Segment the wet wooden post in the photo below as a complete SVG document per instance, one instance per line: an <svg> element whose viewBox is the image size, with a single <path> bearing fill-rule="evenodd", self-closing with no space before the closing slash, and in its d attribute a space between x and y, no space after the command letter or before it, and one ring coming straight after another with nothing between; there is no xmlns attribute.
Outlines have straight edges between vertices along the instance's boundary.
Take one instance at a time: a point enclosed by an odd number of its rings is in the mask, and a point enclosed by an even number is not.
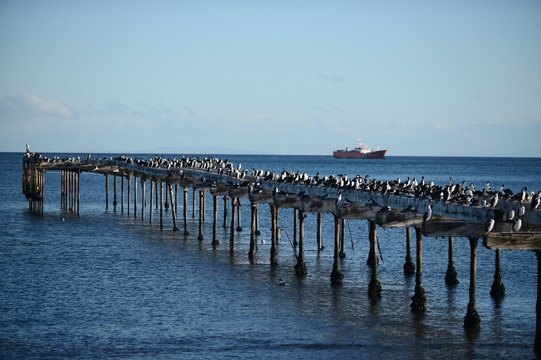
<svg viewBox="0 0 541 360"><path fill-rule="evenodd" d="M173 202L173 192L171 184L167 183L167 184L169 195L171 202L171 210L173 222L173 231L178 231L179 229L177 225L177 221L176 214L175 205Z"/></svg>
<svg viewBox="0 0 541 360"><path fill-rule="evenodd" d="M159 199L158 192L159 194L158 187L158 181L155 181L155 191L156 195L155 202L155 209L158 210L159 208ZM160 178L160 182L161 184L161 180Z"/></svg>
<svg viewBox="0 0 541 360"><path fill-rule="evenodd" d="M105 193L106 211L108 208L109 201L108 196L108 174L105 174Z"/></svg>
<svg viewBox="0 0 541 360"><path fill-rule="evenodd" d="M276 243L279 244L280 244L281 238L281 229L279 226L279 219L280 207L275 207L275 219L276 225L275 229L276 233Z"/></svg>
<svg viewBox="0 0 541 360"><path fill-rule="evenodd" d="M113 203L114 211L118 210L117 209L117 177L115 174L113 177Z"/></svg>
<svg viewBox="0 0 541 360"><path fill-rule="evenodd" d="M163 221L164 204L163 201L163 180L161 177L159 180L159 200L160 220L160 229L163 229L164 222Z"/></svg>
<svg viewBox="0 0 541 360"><path fill-rule="evenodd" d="M230 233L230 250L232 251L234 248L235 232L236 212L236 202L237 198L231 197L231 202L232 212L231 216Z"/></svg>
<svg viewBox="0 0 541 360"><path fill-rule="evenodd" d="M121 211L123 214L124 210L124 175L122 175L121 178Z"/></svg>
<svg viewBox="0 0 541 360"><path fill-rule="evenodd" d="M307 273L307 269L306 264L304 260L304 223L306 216L303 210L298 210L299 226L299 237L298 244L299 250L297 258L297 262L294 268L296 276L305 276Z"/></svg>
<svg viewBox="0 0 541 360"><path fill-rule="evenodd" d="M192 219L195 219L196 205L196 190L194 186L192 189Z"/></svg>
<svg viewBox="0 0 541 360"><path fill-rule="evenodd" d="M278 233L277 226L277 207L273 205L270 205L271 217L271 238L270 261L270 266L274 266L278 265L277 250L277 231Z"/></svg>
<svg viewBox="0 0 541 360"><path fill-rule="evenodd" d="M297 221L299 212L297 208L294 208L293 211L293 246L296 248L298 244L297 239L297 228L298 226Z"/></svg>
<svg viewBox="0 0 541 360"><path fill-rule="evenodd" d="M218 199L217 195L213 195L213 236L211 244L215 247L215 246L219 245L219 242L217 238L218 214Z"/></svg>
<svg viewBox="0 0 541 360"><path fill-rule="evenodd" d="M224 204L223 219L223 228L225 229L227 226L227 221L228 209L227 211L228 196L225 194L224 193L223 200Z"/></svg>
<svg viewBox="0 0 541 360"><path fill-rule="evenodd" d="M318 212L317 215L316 235L317 243L317 248L318 254L323 250L322 233L322 222L323 224L322 218L323 214L320 212Z"/></svg>
<svg viewBox="0 0 541 360"><path fill-rule="evenodd" d="M184 227L184 231L183 235L186 236L190 235L189 234L189 232L187 228L188 208L188 189L187 187L183 187L183 217Z"/></svg>
<svg viewBox="0 0 541 360"><path fill-rule="evenodd" d="M332 285L341 285L343 281L344 276L340 268L339 250L340 242L340 224L341 220L338 216L334 215L335 224L334 229L334 256L333 269L330 276Z"/></svg>
<svg viewBox="0 0 541 360"><path fill-rule="evenodd" d="M470 276L469 295L469 299L467 311L466 315L464 318L464 328L467 329L480 328L480 317L476 308L476 275L477 253L478 237L469 237L470 245Z"/></svg>
<svg viewBox="0 0 541 360"><path fill-rule="evenodd" d="M130 172L127 176L127 211L128 217L130 214L130 205L131 197L130 193L131 183L131 176Z"/></svg>
<svg viewBox="0 0 541 360"><path fill-rule="evenodd" d="M68 211L71 212L73 211L73 173L71 170L68 174ZM34 188L35 186L35 173L32 178L33 184Z"/></svg>
<svg viewBox="0 0 541 360"><path fill-rule="evenodd" d="M537 289L536 312L536 329L534 345L534 351L537 355L541 354L541 250L534 250L537 260Z"/></svg>
<svg viewBox="0 0 541 360"><path fill-rule="evenodd" d="M241 216L241 198L237 198L236 204L237 218L237 225L236 230L237 232L241 232L242 231Z"/></svg>
<svg viewBox="0 0 541 360"><path fill-rule="evenodd" d="M345 232L345 219L341 219L340 228L340 247L339 256L342 260L343 259L346 257L345 248L345 237L346 239Z"/></svg>
<svg viewBox="0 0 541 360"><path fill-rule="evenodd" d="M133 206L134 219L138 218L137 217L137 176L134 176L133 187L133 196L134 208Z"/></svg>
<svg viewBox="0 0 541 360"><path fill-rule="evenodd" d="M259 205L257 204L255 204L255 222L254 226L255 228L254 232L255 236L259 236L260 235L259 224Z"/></svg>
<svg viewBox="0 0 541 360"><path fill-rule="evenodd" d="M417 313L421 313L425 312L426 308L426 298L425 291L422 284L422 243L423 237L422 232L420 227L416 226L415 228L416 240L416 281L415 290L414 294L411 299L412 301L410 305L411 310Z"/></svg>
<svg viewBox="0 0 541 360"><path fill-rule="evenodd" d="M255 237L256 239L255 231L256 223L255 218L257 210L257 205L253 202L251 202L251 212L250 233L250 246L248 256L251 264L255 263Z"/></svg>
<svg viewBox="0 0 541 360"><path fill-rule="evenodd" d="M197 240L202 241L203 239L202 231L203 213L203 205L204 193L203 191L199 191L199 215L198 230L199 232Z"/></svg>
<svg viewBox="0 0 541 360"><path fill-rule="evenodd" d="M377 298L381 297L381 293L382 289L379 277L377 266L378 266L378 262L374 261L372 268L372 273L368 291L369 295L373 298ZM369 239L371 244L370 247L371 251L373 252L371 256L374 258L377 258L377 229L376 224L374 220L369 220Z"/></svg>
<svg viewBox="0 0 541 360"><path fill-rule="evenodd" d="M79 170L77 173L77 181L76 185L77 189L77 205L76 210L77 208L77 214L81 213L80 212L80 177L81 173Z"/></svg>
<svg viewBox="0 0 541 360"><path fill-rule="evenodd" d="M453 237L448 237L448 266L445 277L445 283L449 286L456 286L459 282L458 278L457 277L457 272L454 265L453 244Z"/></svg>
<svg viewBox="0 0 541 360"><path fill-rule="evenodd" d="M145 180L146 180L144 176L142 176L141 179L141 221L144 222L145 220L145 213L146 201L146 197Z"/></svg>
<svg viewBox="0 0 541 360"><path fill-rule="evenodd" d="M174 199L175 211L177 215L178 213L178 184L175 184L174 189Z"/></svg>
<svg viewBox="0 0 541 360"><path fill-rule="evenodd" d="M504 297L505 293L505 287L503 283L503 279L501 267L501 260L500 249L495 249L495 268L494 279L491 287L490 294L494 299L500 299Z"/></svg>
<svg viewBox="0 0 541 360"><path fill-rule="evenodd" d="M150 203L149 210L149 224L152 225L153 215L153 205L154 189L155 185L152 183L155 182L151 176L150 181L149 187L150 189L150 194L149 205Z"/></svg>
<svg viewBox="0 0 541 360"><path fill-rule="evenodd" d="M202 207L201 216L202 214L202 220L203 224L205 221L206 203L206 193L204 189L202 192L202 198L200 202L200 207Z"/></svg>
<svg viewBox="0 0 541 360"><path fill-rule="evenodd" d="M370 241L369 255L367 259L367 265L373 267L376 261L377 263L378 259L377 257L374 257L375 251L375 249L372 249L373 245L375 245L371 242ZM368 220L369 235L370 237L370 220Z"/></svg>
<svg viewBox="0 0 541 360"><path fill-rule="evenodd" d="M405 275L413 275L415 272L415 265L412 260L411 251L411 229L408 225L408 227L406 227L406 253L405 262L403 266L403 270Z"/></svg>

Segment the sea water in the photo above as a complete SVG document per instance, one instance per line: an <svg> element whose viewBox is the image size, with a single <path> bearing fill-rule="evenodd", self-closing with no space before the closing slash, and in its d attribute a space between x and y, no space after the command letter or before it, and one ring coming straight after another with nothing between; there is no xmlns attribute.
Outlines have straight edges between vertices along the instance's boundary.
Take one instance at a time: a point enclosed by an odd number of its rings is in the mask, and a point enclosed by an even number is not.
<svg viewBox="0 0 541 360"><path fill-rule="evenodd" d="M293 209L280 210L281 241L278 247L279 266L270 268L270 207L260 205L260 229L255 265L249 263L249 200L242 199L243 232L236 233L234 252L229 249L229 228L222 228L222 199L219 204L219 247L212 248L212 202L208 199L202 242L197 240L198 221L193 217L190 198L189 237L172 231L171 212L165 212L165 230L160 230L155 212L153 226L144 221L112 207L112 189L109 194L109 209L105 207L104 175L83 173L81 177L81 206L79 215L60 211L60 173L49 170L45 182L45 213L41 216L30 213L22 191L22 153L0 153L0 359L99 358L153 359L258 358L319 359L332 358L391 358L406 359L459 358L521 359L533 357L537 276L536 256L532 251L502 251L502 266L506 295L502 301L494 301L489 293L494 273L494 252L478 244L477 306L481 319L480 331L464 331L462 324L467 309L469 282L469 241L456 237L453 251L460 284L453 288L445 286L444 278L447 267L447 239L425 238L423 248L423 282L427 299L427 312L419 317L409 310L416 279L404 275L405 229L378 229L380 248L379 274L383 291L381 299L373 302L368 295L371 270L366 264L368 253L368 222L354 219L346 223L346 257L340 264L345 277L343 286L334 287L329 283L333 260L333 217L324 214L323 240L325 248L319 255L316 249L316 215L308 213L305 228L305 259L309 275L301 279L294 275L295 256L291 245L293 233ZM220 155L247 169L290 170L325 176L330 174L367 175L377 179L414 178L447 185L452 175L454 183L471 182L482 189L488 180L496 190L502 185L518 193L524 185L531 191L541 190L541 158L388 157L384 160L343 160L320 156ZM139 154L134 156L147 158L155 154ZM281 278L288 286L278 285Z"/></svg>

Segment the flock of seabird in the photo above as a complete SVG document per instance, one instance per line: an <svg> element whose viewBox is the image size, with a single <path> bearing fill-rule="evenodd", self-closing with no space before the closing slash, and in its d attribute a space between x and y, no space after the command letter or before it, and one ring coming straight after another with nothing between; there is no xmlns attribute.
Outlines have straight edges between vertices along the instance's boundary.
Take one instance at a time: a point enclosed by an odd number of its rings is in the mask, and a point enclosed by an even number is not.
<svg viewBox="0 0 541 360"><path fill-rule="evenodd" d="M173 170L192 169L220 174L236 179L244 180L241 185L249 186L251 191L258 188L262 181L269 182L293 184L299 184L311 187L328 187L343 190L356 190L385 195L393 195L423 198L429 200L462 205L495 208L501 200L517 202L518 207L509 211L506 215L506 220L514 222L514 230L519 231L521 224L521 218L525 213L526 209L523 203L530 203L530 211L540 208L541 202L541 190L536 193L528 191L526 187L516 194L502 185L497 191L493 189L488 181L481 191L472 183L456 183L451 176L448 184L442 186L436 185L433 181L427 182L423 176L420 181L409 177L403 182L399 177L393 180L376 180L367 175L363 177L358 175L350 179L347 175L337 175L321 176L318 172L314 177L305 172L285 171L278 172L253 169L250 173L239 164L235 166L227 159L223 160L215 157L200 158L195 156L169 159L161 156L155 156L149 159L139 159L122 155L103 160L112 160L145 167ZM25 157L31 157L40 162L60 163L65 162L81 162L80 157L70 157L62 160L58 157L48 158L40 154L27 151ZM430 220L433 208L429 205L424 217L424 222ZM486 228L488 233L494 226L494 219L488 223ZM89 154L84 162L92 162L93 158ZM340 193L338 201L346 201Z"/></svg>

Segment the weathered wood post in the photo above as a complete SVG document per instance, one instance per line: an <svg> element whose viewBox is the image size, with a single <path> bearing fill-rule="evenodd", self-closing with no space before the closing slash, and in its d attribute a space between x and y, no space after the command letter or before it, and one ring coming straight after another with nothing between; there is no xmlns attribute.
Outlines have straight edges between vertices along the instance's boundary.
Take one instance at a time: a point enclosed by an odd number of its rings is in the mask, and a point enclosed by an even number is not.
<svg viewBox="0 0 541 360"><path fill-rule="evenodd" d="M204 189L202 193L202 198L200 202L200 207L202 207L202 213L201 211L202 216L202 220L203 224L205 222L206 204L206 193Z"/></svg>
<svg viewBox="0 0 541 360"><path fill-rule="evenodd" d="M448 266L445 277L445 283L449 286L456 286L459 282L458 278L457 277L457 272L454 265L453 244L453 237L449 236L451 237L448 237Z"/></svg>
<svg viewBox="0 0 541 360"><path fill-rule="evenodd" d="M413 275L415 272L415 265L412 260L411 251L411 229L408 225L408 227L406 227L406 253L405 262L403 266L403 270L405 275Z"/></svg>
<svg viewBox="0 0 541 360"><path fill-rule="evenodd" d="M154 192L155 184L152 183L155 182L153 178L151 176L150 181L149 187L150 189L150 194L149 205L150 203L149 210L149 224L152 225L153 217L153 204Z"/></svg>
<svg viewBox="0 0 541 360"><path fill-rule="evenodd" d="M237 218L237 225L236 230L237 232L241 232L243 229L242 230L241 217L241 198L237 198L236 204Z"/></svg>
<svg viewBox="0 0 541 360"><path fill-rule="evenodd" d="M171 184L167 183L167 184L169 195L171 202L171 210L173 222L173 231L178 231L179 229L177 225L177 221L176 214L175 205L173 202L173 192Z"/></svg>
<svg viewBox="0 0 541 360"><path fill-rule="evenodd" d="M217 238L217 233L218 213L218 199L217 195L213 195L213 238L211 243L214 247L219 245L219 242Z"/></svg>
<svg viewBox="0 0 541 360"><path fill-rule="evenodd" d="M183 217L184 227L184 231L183 235L188 237L189 233L187 226L188 210L188 187L184 186L183 189Z"/></svg>
<svg viewBox="0 0 541 360"><path fill-rule="evenodd" d="M199 191L199 215L198 230L199 232L197 240L202 241L203 239L202 231L203 213L203 204L204 198L203 191Z"/></svg>
<svg viewBox="0 0 541 360"><path fill-rule="evenodd" d="M117 207L117 177L115 174L113 177L113 203L114 211L116 211Z"/></svg>
<svg viewBox="0 0 541 360"><path fill-rule="evenodd" d="M298 210L299 226L299 239L298 244L299 250L297 258L297 262L294 268L295 272L297 276L305 276L307 273L307 269L306 264L304 261L304 221L306 216L302 210Z"/></svg>
<svg viewBox="0 0 541 360"><path fill-rule="evenodd" d="M80 212L80 177L81 173L79 170L77 173L77 181L76 185L77 189L77 205L76 209L78 215Z"/></svg>
<svg viewBox="0 0 541 360"><path fill-rule="evenodd" d="M251 264L252 262L252 265L255 261L255 237L256 239L255 230L256 223L255 219L256 209L257 205L253 202L251 202L251 212L250 233L250 244L248 256Z"/></svg>
<svg viewBox="0 0 541 360"><path fill-rule="evenodd" d="M299 216L299 212L297 208L294 208L293 211L293 246L296 248L298 246L297 235L297 226L298 228L297 220Z"/></svg>
<svg viewBox="0 0 541 360"><path fill-rule="evenodd" d="M501 267L501 260L500 249L495 249L495 268L494 279L491 288L490 295L496 299L500 299L504 297L505 293L505 287L503 283L503 279Z"/></svg>
<svg viewBox="0 0 541 360"><path fill-rule="evenodd" d="M277 219L276 215L277 211L277 207L271 204L270 206L271 218L271 238L270 261L270 265L273 266L278 265L277 250Z"/></svg>
<svg viewBox="0 0 541 360"><path fill-rule="evenodd" d="M340 249L339 256L342 260L343 259L346 257L345 246L345 237L346 239L345 232L345 219L341 219L340 226Z"/></svg>
<svg viewBox="0 0 541 360"><path fill-rule="evenodd" d="M228 198L227 194L224 194L223 199L224 204L223 219L223 228L225 229L227 226L227 218L228 212L227 208Z"/></svg>
<svg viewBox="0 0 541 360"><path fill-rule="evenodd" d="M141 221L144 222L145 222L145 216L146 198L146 191L145 180L146 180L144 176L142 176L141 179Z"/></svg>
<svg viewBox="0 0 541 360"><path fill-rule="evenodd" d="M259 205L257 204L255 204L256 208L255 209L255 222L254 226L255 228L254 232L255 236L259 236L261 234L259 228Z"/></svg>
<svg viewBox="0 0 541 360"><path fill-rule="evenodd" d="M192 219L195 219L196 207L196 191L195 187L196 186L192 187Z"/></svg>
<svg viewBox="0 0 541 360"><path fill-rule="evenodd" d="M316 235L317 244L317 248L318 254L323 250L322 233L322 222L323 224L322 218L323 214L320 212L318 212L317 215Z"/></svg>
<svg viewBox="0 0 541 360"><path fill-rule="evenodd" d="M534 351L537 355L541 354L541 250L534 250L537 260L537 289L536 312L536 327L534 346Z"/></svg>
<svg viewBox="0 0 541 360"><path fill-rule="evenodd" d="M422 284L422 243L423 237L421 227L415 226L416 242L416 281L415 290L414 294L411 299L412 301L410 307L413 312L419 313L423 313L426 309L426 298L425 291Z"/></svg>
<svg viewBox="0 0 541 360"><path fill-rule="evenodd" d="M160 220L160 229L163 229L164 222L163 221L164 204L163 201L163 180L161 177L159 180L159 200Z"/></svg>
<svg viewBox="0 0 541 360"><path fill-rule="evenodd" d="M174 190L174 199L175 211L177 215L178 213L178 185L179 184L175 183Z"/></svg>
<svg viewBox="0 0 541 360"><path fill-rule="evenodd" d="M130 202L131 197L130 193L131 181L131 173L128 173L127 178L127 211L128 217L130 214Z"/></svg>
<svg viewBox="0 0 541 360"><path fill-rule="evenodd" d="M108 174L105 174L105 194L106 210L108 209L109 200L108 197Z"/></svg>
<svg viewBox="0 0 541 360"><path fill-rule="evenodd" d="M336 215L334 215L335 224L334 229L334 256L333 269L330 276L332 285L341 285L343 281L344 276L340 268L339 252L340 240L340 225L341 219Z"/></svg>
<svg viewBox="0 0 541 360"><path fill-rule="evenodd" d="M125 212L124 211L124 175L122 175L121 178L121 213Z"/></svg>
<svg viewBox="0 0 541 360"><path fill-rule="evenodd" d="M155 209L158 210L159 208L159 199L158 192L159 194L158 187L158 181L155 181L155 191L156 195L155 202ZM160 182L161 184L161 180L160 178Z"/></svg>
<svg viewBox="0 0 541 360"><path fill-rule="evenodd" d="M135 174L133 184L133 196L134 208L133 206L134 219L138 218L137 217L137 177Z"/></svg>
<svg viewBox="0 0 541 360"><path fill-rule="evenodd" d="M231 198L232 213L231 215L230 234L230 249L232 252L234 248L235 232L236 211L236 198L232 197Z"/></svg>
<svg viewBox="0 0 541 360"><path fill-rule="evenodd" d="M466 316L464 318L464 328L467 329L479 328L481 319L476 308L476 273L477 255L477 251L478 237L469 237L470 245L470 276L469 295L469 299Z"/></svg>
<svg viewBox="0 0 541 360"><path fill-rule="evenodd" d="M374 260L372 267L372 272L371 279L369 285L368 294L373 298L377 298L381 297L381 293L382 289L379 277L377 266L378 266L378 262ZM374 220L369 220L369 239L371 244L370 249L374 253L370 255L374 258L377 258L377 229L376 224Z"/></svg>
<svg viewBox="0 0 541 360"><path fill-rule="evenodd" d="M374 245L373 243L369 241L370 242L369 255L367 259L367 265L373 267L376 261L377 263L378 259L378 258L373 256L376 253L374 249L372 249L373 245ZM370 220L368 220L369 236L370 239Z"/></svg>

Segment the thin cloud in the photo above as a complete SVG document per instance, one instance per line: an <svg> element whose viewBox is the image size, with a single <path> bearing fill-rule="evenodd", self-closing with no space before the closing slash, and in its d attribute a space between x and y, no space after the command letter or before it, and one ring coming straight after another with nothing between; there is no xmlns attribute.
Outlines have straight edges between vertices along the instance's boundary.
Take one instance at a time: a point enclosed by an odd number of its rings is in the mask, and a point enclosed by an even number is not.
<svg viewBox="0 0 541 360"><path fill-rule="evenodd" d="M72 110L67 106L61 103L45 99L34 95L26 94L16 94L0 97L0 120L29 120L46 117L49 118L69 118L73 116Z"/></svg>

